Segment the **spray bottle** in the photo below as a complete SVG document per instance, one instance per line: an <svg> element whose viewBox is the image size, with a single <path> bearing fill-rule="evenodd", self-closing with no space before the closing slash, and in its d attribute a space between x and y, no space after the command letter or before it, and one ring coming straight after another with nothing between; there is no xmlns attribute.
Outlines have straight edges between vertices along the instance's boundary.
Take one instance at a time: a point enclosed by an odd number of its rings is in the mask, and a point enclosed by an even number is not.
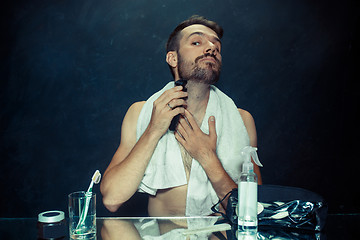
<svg viewBox="0 0 360 240"><path fill-rule="evenodd" d="M251 161L251 156L256 165L263 167L257 156L257 148L249 146L245 146L242 151L242 155L244 155L245 160L243 164L238 187L238 208L238 228L239 234L253 235L257 233L257 227L258 223L257 218L257 177L253 169L253 164Z"/></svg>

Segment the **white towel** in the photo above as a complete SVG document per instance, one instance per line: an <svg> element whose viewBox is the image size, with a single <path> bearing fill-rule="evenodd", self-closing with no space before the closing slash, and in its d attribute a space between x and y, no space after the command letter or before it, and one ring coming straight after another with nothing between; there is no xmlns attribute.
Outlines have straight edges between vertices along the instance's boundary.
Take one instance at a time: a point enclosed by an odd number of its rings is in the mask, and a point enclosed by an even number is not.
<svg viewBox="0 0 360 240"><path fill-rule="evenodd" d="M188 188L186 204L186 216L202 216L212 214L211 207L219 200L215 191L205 172L199 163L193 159L190 173L189 184L187 182L186 175L178 142L172 132L168 130L160 139L146 170L142 181L139 187L139 191L155 195L158 189L165 189L184 185L188 184ZM200 128L204 133L209 134L208 117L215 116L217 139L217 154L224 168L232 179L237 183L241 172L241 167L243 161L241 151L245 146L249 146L249 137L241 116L234 102L226 95L214 86L211 86L210 95L205 115ZM144 105L139 116L137 127L137 140L139 139L147 127L151 118L153 103L163 92L175 86L173 81L167 84L164 88L150 97Z"/></svg>

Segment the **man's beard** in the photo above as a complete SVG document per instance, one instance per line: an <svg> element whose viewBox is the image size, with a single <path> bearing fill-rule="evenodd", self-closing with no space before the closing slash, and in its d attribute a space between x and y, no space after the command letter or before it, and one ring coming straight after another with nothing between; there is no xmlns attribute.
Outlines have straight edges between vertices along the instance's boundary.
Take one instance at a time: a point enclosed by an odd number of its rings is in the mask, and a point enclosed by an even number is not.
<svg viewBox="0 0 360 240"><path fill-rule="evenodd" d="M197 57L193 63L188 62L182 59L181 55L178 52L178 67L179 77L183 79L196 81L200 83L210 84L214 84L219 80L221 69L221 63L216 57L211 55L212 54L207 54ZM207 65L205 66L200 66L199 61L200 60L206 57L212 57L215 59L216 63L208 62L203 64Z"/></svg>

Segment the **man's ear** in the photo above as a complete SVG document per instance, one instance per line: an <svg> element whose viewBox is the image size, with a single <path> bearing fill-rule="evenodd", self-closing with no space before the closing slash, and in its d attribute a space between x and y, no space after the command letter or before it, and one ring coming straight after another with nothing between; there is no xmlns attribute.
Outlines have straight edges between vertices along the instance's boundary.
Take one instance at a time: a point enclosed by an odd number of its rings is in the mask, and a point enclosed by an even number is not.
<svg viewBox="0 0 360 240"><path fill-rule="evenodd" d="M168 53L167 51L166 57L166 61L170 66L174 68L177 67L178 61L177 52L175 51L169 51Z"/></svg>

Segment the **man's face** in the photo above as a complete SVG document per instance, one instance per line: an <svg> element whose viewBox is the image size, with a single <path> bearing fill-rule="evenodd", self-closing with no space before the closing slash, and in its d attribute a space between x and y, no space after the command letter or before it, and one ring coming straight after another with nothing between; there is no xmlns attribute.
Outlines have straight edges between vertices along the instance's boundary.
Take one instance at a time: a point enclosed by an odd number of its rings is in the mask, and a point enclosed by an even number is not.
<svg viewBox="0 0 360 240"><path fill-rule="evenodd" d="M213 84L217 82L219 78L221 69L221 43L216 33L212 30L204 25L196 24L197 25L192 25L183 29L181 33L182 37L180 41L180 47L178 53L178 69L179 77L181 78L195 81L208 84Z"/></svg>

